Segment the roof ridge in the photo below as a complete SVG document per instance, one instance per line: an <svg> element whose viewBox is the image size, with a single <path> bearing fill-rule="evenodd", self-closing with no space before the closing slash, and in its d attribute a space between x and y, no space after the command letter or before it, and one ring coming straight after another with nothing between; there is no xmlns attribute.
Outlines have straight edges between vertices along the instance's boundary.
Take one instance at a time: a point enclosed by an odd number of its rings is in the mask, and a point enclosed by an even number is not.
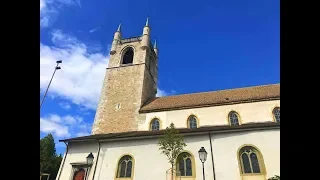
<svg viewBox="0 0 320 180"><path fill-rule="evenodd" d="M273 86L280 85L280 83L276 83L274 84L269 84L261 85L253 86L249 86L237 88L225 89L219 90L207 91L201 92L189 93L183 94L173 95L158 97L156 98L160 98L175 97L179 96L192 95L198 94L209 93L216 92L227 91L234 90L247 89L260 87Z"/></svg>

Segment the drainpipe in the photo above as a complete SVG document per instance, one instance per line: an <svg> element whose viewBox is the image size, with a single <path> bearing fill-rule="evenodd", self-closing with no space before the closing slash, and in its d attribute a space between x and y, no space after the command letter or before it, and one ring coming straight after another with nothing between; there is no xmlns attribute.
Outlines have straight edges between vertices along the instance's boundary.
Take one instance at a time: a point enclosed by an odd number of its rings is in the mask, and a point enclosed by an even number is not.
<svg viewBox="0 0 320 180"><path fill-rule="evenodd" d="M60 168L61 168L57 179L56 177L56 180L59 180L62 172L63 170L64 165L68 152L68 145L65 141L64 143L66 144L66 148L65 157L64 155L63 161Z"/></svg>
<svg viewBox="0 0 320 180"><path fill-rule="evenodd" d="M216 180L215 169L214 164L214 160L212 146L212 144L211 135L209 131L208 136L209 134L210 146L211 153L212 167L214 180Z"/></svg>
<svg viewBox="0 0 320 180"><path fill-rule="evenodd" d="M93 172L92 180L94 180L95 175L97 167L99 157L101 145L100 147L100 142L101 141L97 140L99 147L98 145L98 150L97 157L94 169L94 174Z"/></svg>

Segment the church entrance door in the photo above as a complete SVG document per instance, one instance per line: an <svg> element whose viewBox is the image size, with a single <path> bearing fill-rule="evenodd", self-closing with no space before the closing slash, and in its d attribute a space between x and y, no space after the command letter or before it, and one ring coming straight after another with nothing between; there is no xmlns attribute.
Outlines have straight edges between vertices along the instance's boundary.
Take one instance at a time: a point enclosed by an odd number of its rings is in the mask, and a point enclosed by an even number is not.
<svg viewBox="0 0 320 180"><path fill-rule="evenodd" d="M85 170L83 169L79 169L79 170L75 172L73 180L84 180L85 174Z"/></svg>

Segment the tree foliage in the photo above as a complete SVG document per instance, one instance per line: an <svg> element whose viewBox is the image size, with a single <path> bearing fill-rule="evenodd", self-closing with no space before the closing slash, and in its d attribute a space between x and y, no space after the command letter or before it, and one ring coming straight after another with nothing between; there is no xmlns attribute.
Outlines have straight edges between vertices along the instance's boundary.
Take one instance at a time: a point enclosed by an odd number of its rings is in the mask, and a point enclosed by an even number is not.
<svg viewBox="0 0 320 180"><path fill-rule="evenodd" d="M166 128L165 134L161 137L160 138L158 143L159 149L161 152L161 154L163 154L167 156L168 161L171 165L172 171L171 171L173 176L173 166L175 162L175 161L179 155L183 150L186 145L184 142L183 136L179 134L179 132L175 127L173 123L172 123L169 125L171 126Z"/></svg>
<svg viewBox="0 0 320 180"><path fill-rule="evenodd" d="M280 176L276 175L272 177L267 180L280 180Z"/></svg>
<svg viewBox="0 0 320 180"><path fill-rule="evenodd" d="M50 174L50 180L54 180L55 179L60 166L60 164L62 160L62 156L60 154L59 157L56 153L55 145L53 136L51 135L53 134L48 134L48 135L41 139L40 140L40 172L42 173L46 173Z"/></svg>

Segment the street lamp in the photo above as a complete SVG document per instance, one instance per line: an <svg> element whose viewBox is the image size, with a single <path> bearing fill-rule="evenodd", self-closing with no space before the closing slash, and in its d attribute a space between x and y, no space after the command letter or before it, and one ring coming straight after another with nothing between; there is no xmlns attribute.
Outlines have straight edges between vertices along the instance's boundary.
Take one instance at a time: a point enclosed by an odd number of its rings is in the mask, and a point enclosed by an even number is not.
<svg viewBox="0 0 320 180"><path fill-rule="evenodd" d="M54 71L50 81L47 88L45 93L40 104L40 110L41 108L41 107L43 103L49 88L51 83L57 69L58 70L62 68L58 65L63 62L61 61L63 60L59 60L55 62L57 63L57 64Z"/></svg>
<svg viewBox="0 0 320 180"><path fill-rule="evenodd" d="M87 165L92 165L93 163L94 156L93 155L91 151L90 154L86 157Z"/></svg>
<svg viewBox="0 0 320 180"><path fill-rule="evenodd" d="M87 167L88 169L85 173L85 178L83 179L87 180L88 177L87 172L88 170L89 172L90 167L93 163L94 157L91 151L88 156L86 158Z"/></svg>
<svg viewBox="0 0 320 180"><path fill-rule="evenodd" d="M204 167L204 162L206 161L207 157L207 153L205 149L203 148L205 147L201 147L201 149L197 152L199 153L199 157L202 163L203 173L203 180L205 180Z"/></svg>

